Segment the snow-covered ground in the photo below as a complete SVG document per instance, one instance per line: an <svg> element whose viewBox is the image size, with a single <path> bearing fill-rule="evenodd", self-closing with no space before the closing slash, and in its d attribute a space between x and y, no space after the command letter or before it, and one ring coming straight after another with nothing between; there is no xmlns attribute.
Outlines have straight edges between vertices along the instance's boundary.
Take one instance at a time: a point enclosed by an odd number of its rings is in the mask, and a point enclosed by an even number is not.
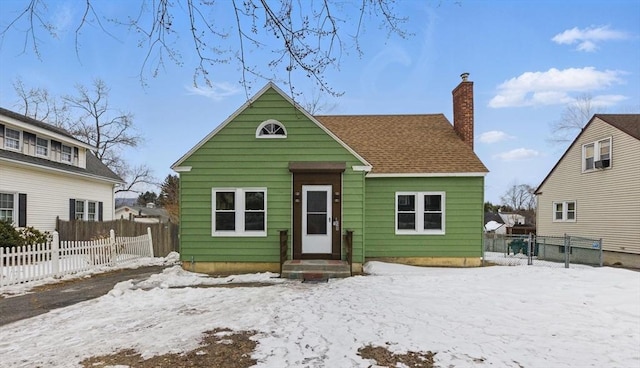
<svg viewBox="0 0 640 368"><path fill-rule="evenodd" d="M191 350L196 347L204 331L223 326L235 330L255 330L258 343L254 356L260 367L369 367L373 363L358 356L357 350L366 345L385 346L395 352L433 350L438 367L640 367L640 273L623 269L578 267L568 269L530 266L508 267L499 266L467 269L422 268L372 262L365 265L369 276L359 276L317 284L275 279L273 274L256 274L214 279L184 271L177 265L140 283L124 282L117 285L108 295L0 327L0 367L77 367L79 361L89 356L109 354L124 348L134 348L145 356ZM253 281L274 283L266 287L205 288L174 286Z"/></svg>

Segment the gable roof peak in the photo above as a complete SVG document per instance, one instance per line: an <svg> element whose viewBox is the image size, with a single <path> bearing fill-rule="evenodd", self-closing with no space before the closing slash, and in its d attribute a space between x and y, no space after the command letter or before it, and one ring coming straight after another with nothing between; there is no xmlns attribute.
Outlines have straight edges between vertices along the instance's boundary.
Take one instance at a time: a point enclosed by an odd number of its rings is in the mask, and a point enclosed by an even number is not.
<svg viewBox="0 0 640 368"><path fill-rule="evenodd" d="M295 108L344 148L348 151L365 166L371 166L363 157L350 147L306 110L280 88L272 81L268 81L258 92L241 106L232 114L179 159L170 166L175 172L185 161L202 146L227 125L253 104L257 100L271 88Z"/></svg>
<svg viewBox="0 0 640 368"><path fill-rule="evenodd" d="M625 133L635 138L640 140L640 114L595 114L594 117L599 119L603 121Z"/></svg>

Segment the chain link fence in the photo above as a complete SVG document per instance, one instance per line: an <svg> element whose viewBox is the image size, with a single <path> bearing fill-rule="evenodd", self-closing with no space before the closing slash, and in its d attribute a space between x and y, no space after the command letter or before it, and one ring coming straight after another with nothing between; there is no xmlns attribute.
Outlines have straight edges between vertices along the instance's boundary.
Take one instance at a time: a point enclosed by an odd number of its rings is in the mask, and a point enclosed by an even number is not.
<svg viewBox="0 0 640 368"><path fill-rule="evenodd" d="M551 267L563 267L568 268L572 264L578 264L596 266L603 266L602 239L595 239L569 235L560 236L528 235L515 235L485 234L483 242L484 255L483 264L496 264L513 266L520 265L541 265Z"/></svg>

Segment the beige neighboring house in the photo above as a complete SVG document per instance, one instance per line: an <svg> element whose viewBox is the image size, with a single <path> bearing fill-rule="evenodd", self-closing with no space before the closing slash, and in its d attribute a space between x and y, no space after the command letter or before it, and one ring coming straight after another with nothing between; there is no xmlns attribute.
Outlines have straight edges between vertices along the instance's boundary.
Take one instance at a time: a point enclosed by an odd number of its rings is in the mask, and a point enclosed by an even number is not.
<svg viewBox="0 0 640 368"><path fill-rule="evenodd" d="M640 114L595 114L583 129L537 189L535 193L538 199L537 218L537 233L541 235L554 236L571 235L603 239L604 263L609 265L618 264L633 267L640 267Z"/></svg>
<svg viewBox="0 0 640 368"><path fill-rule="evenodd" d="M31 226L41 231L50 231L55 230L57 216L63 220L75 219L89 221L113 220L114 216L114 195L116 186L122 183L122 179L107 167L91 153L92 146L73 137L67 131L9 110L0 107L0 220L8 220L18 227Z"/></svg>
<svg viewBox="0 0 640 368"><path fill-rule="evenodd" d="M147 203L147 206L121 206L115 209L115 219L123 219L143 223L168 223L170 218L168 212L162 208L158 208L152 203Z"/></svg>

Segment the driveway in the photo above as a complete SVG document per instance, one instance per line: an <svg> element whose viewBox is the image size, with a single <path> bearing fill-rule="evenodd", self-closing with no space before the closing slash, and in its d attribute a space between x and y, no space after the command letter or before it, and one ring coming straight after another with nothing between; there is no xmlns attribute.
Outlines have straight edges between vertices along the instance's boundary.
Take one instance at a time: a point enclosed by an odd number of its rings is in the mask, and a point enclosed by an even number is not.
<svg viewBox="0 0 640 368"><path fill-rule="evenodd" d="M50 284L39 287L32 293L19 296L0 299L0 326L46 313L51 310L68 306L77 303L99 297L109 292L117 283L131 279L142 280L153 274L159 273L168 266L149 266L133 269L123 269L101 274L92 275L92 277L54 284Z"/></svg>

